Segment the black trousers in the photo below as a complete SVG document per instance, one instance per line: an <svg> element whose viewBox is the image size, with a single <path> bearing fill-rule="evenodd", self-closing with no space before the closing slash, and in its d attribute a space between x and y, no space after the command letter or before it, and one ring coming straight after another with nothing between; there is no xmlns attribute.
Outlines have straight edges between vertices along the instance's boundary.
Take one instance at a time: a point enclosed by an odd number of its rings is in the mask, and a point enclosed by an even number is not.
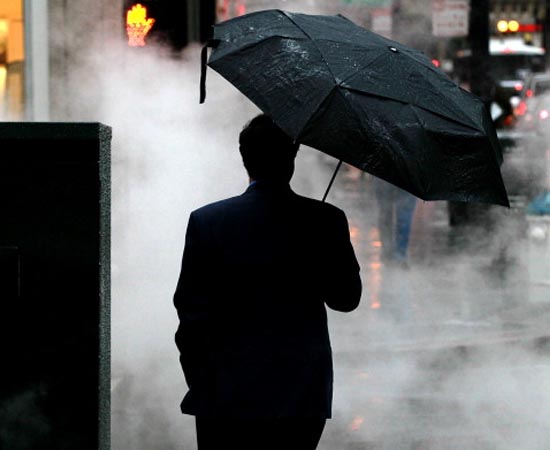
<svg viewBox="0 0 550 450"><path fill-rule="evenodd" d="M290 418L268 419L256 419L214 418L196 417L196 426L198 450L220 450L224 449L255 450L315 450L319 442L327 419L315 418Z"/></svg>

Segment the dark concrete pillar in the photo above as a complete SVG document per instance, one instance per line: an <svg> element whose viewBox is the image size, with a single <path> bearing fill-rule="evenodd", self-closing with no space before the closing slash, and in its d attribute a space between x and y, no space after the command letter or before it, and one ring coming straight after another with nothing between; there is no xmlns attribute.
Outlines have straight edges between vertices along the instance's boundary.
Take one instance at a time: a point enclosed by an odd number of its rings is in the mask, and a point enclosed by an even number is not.
<svg viewBox="0 0 550 450"><path fill-rule="evenodd" d="M480 97L489 104L493 85L489 73L489 13L490 9L488 0L471 1L470 12L470 19L468 40L470 44L471 51L470 68L470 86L471 92Z"/></svg>
<svg viewBox="0 0 550 450"><path fill-rule="evenodd" d="M0 307L0 355L2 359L2 382L0 386L0 448L54 450L62 449L107 450L110 444L110 127L97 123L0 123Z"/></svg>
<svg viewBox="0 0 550 450"><path fill-rule="evenodd" d="M490 0L470 0L469 33L467 40L471 51L470 63L467 72L467 77L471 92L481 98L489 109L494 89L494 82L489 73L489 40L490 36L489 23ZM450 225L458 227L468 225L488 227L489 216L488 218L489 207L484 204L455 202L449 202ZM458 240L462 242L463 238Z"/></svg>

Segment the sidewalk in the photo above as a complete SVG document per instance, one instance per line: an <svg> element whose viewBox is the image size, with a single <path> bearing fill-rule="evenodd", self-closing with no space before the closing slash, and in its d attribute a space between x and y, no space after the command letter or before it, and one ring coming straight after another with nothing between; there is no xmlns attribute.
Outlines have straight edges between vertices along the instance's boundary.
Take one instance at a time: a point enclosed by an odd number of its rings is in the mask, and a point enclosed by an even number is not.
<svg viewBox="0 0 550 450"><path fill-rule="evenodd" d="M344 324L338 326L350 348L339 348L345 353L358 351L354 343L359 338L366 340L365 352L399 352L438 351L451 348L467 348L497 345L533 345L550 337L550 300L536 303L529 301L529 275L524 252L527 241L521 238L523 210L519 207L504 211L497 211L499 220L512 226L495 239L485 230L459 230L449 225L448 206L445 201L429 202L418 200L414 216L409 249L410 270L406 271L387 267L380 257L377 224L377 209L367 176L352 172L341 174L333 194L337 204L344 208L348 216L364 282L364 295L356 323L346 328ZM480 233L478 243L474 238L468 243L460 233ZM399 308L397 319L391 315ZM359 331L362 323L368 330Z"/></svg>

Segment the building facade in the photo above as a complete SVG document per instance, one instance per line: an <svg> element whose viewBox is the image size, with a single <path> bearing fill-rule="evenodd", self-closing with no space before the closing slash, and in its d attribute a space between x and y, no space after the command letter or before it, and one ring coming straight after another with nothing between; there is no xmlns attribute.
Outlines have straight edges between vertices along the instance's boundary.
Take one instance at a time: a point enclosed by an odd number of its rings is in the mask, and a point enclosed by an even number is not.
<svg viewBox="0 0 550 450"><path fill-rule="evenodd" d="M81 99L83 90L93 91L95 67L89 67L88 57L91 48L100 49L126 44L127 12L138 2L131 0L100 0L93 2L82 0L12 0L0 2L0 121L27 121L68 120L74 115L68 98L78 92ZM432 7L437 3L455 0L295 0L291 2L287 0L140 0L141 4L148 9L148 13L155 21L149 35L151 43L155 40L172 45L175 54L191 42L204 41L209 37L211 23L262 9L277 8L309 13L328 14L342 13L364 27L429 53L438 53L448 40L436 38L432 33ZM497 30L497 22L516 20L522 28L513 35L522 38L528 43L548 48L549 36L549 0L491 0L489 26L491 36L510 37L510 32L503 33ZM89 94L90 110L92 115L95 95ZM475 0L469 3L475 8Z"/></svg>
<svg viewBox="0 0 550 450"><path fill-rule="evenodd" d="M6 2L0 2L0 117L10 120L16 120L23 117L25 99L24 95L25 91L25 55L23 15L23 0L13 0Z"/></svg>

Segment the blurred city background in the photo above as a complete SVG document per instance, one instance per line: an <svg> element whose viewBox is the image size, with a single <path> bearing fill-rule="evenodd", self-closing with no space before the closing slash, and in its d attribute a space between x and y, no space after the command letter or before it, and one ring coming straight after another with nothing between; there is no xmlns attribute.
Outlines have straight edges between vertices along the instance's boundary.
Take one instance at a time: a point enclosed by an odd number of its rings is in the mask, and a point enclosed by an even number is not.
<svg viewBox="0 0 550 450"><path fill-rule="evenodd" d="M350 166L340 172L327 200L347 212L353 244L361 265L364 290L361 307L349 315L329 313L335 362L335 409L318 448L323 449L499 450L504 449L547 450L550 442L550 333L550 2L546 0L125 0L1 0L0 5L0 120L7 122L100 122L112 127L112 448L119 449L195 449L193 418L179 414L179 403L186 389L173 339L178 321L172 303L189 212L202 204L244 192L247 179L237 151L238 132L259 110L211 69L207 74L207 102L199 106L200 51L216 22L262 9L277 8L296 12L344 15L363 27L425 52L440 69L467 90L481 97L490 109L504 153L503 176L512 207L400 199L401 191L387 195L388 185ZM338 161L305 146L299 153L293 187L300 194L320 199Z"/></svg>

